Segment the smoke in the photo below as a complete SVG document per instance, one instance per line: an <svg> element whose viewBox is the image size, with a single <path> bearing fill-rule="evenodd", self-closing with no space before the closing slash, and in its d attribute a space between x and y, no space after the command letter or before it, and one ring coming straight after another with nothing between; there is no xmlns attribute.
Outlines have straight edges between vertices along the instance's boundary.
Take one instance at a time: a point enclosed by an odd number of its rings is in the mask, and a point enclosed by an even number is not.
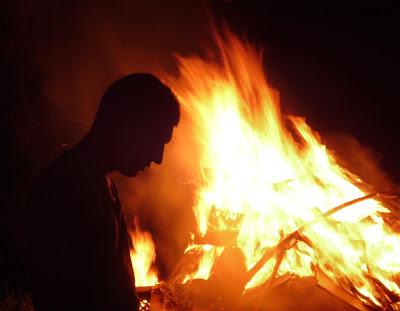
<svg viewBox="0 0 400 311"><path fill-rule="evenodd" d="M350 134L338 132L332 132L323 134L323 137L328 148L333 152L339 163L339 164L358 176L365 182L377 191L398 191L399 187L394 183L386 172L382 170L382 155L370 148L362 145L353 137Z"/></svg>

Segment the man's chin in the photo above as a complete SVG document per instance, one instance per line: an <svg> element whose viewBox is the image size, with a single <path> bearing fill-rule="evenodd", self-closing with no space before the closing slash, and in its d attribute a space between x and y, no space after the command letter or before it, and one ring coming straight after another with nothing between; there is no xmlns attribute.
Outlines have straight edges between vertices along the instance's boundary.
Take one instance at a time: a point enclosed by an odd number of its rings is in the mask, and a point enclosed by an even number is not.
<svg viewBox="0 0 400 311"><path fill-rule="evenodd" d="M127 177L133 177L137 175L140 170L141 169L134 169L130 170L118 170L121 174Z"/></svg>

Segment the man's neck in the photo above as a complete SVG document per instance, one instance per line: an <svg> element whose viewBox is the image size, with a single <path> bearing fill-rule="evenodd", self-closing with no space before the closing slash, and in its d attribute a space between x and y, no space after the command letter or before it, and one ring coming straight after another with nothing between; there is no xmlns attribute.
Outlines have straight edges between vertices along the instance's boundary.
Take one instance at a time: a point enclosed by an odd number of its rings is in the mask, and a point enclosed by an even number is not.
<svg viewBox="0 0 400 311"><path fill-rule="evenodd" d="M89 136L86 136L76 145L73 148L86 163L98 174L106 175L112 171L109 164L110 161L107 158L107 152L105 152L103 145L99 143L95 140Z"/></svg>

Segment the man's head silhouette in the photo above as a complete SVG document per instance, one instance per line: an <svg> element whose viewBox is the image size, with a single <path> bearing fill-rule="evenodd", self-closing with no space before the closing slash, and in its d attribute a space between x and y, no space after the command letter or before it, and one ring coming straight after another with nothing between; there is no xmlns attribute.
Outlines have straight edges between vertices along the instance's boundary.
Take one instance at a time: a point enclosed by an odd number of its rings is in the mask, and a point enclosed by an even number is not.
<svg viewBox="0 0 400 311"><path fill-rule="evenodd" d="M116 170L127 176L134 176L139 170L143 170L153 162L160 164L163 156L164 146L171 139L173 127L178 125L180 114L178 101L170 89L154 76L146 73L136 73L120 78L106 90L101 99L98 111L92 127L83 142L83 149L90 153L90 156L99 160L97 164L108 172Z"/></svg>

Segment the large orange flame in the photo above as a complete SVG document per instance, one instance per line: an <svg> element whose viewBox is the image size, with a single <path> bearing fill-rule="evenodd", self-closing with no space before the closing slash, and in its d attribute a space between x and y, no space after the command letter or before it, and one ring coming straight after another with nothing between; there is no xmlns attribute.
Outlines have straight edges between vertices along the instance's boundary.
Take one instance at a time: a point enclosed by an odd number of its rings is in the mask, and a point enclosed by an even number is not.
<svg viewBox="0 0 400 311"><path fill-rule="evenodd" d="M382 215L391 212L377 198L371 198L357 203L329 216L324 215L329 209L346 202L366 195L366 185L357 177L338 165L333 155L321 142L319 137L306 123L304 118L281 115L278 94L268 85L264 72L261 55L252 45L241 41L228 32L225 40L216 34L216 41L220 55L219 61L202 59L198 57L178 57L179 67L179 77L165 76L164 80L172 87L182 104L184 112L191 121L194 138L200 150L198 167L200 178L197 190L197 199L194 210L202 236L211 231L232 230L238 232L236 242L245 255L247 268L253 267L267 250L277 245L283 238L306 224L301 234L307 243L301 241L288 250L276 274L292 273L302 276L313 275L316 265L332 280L365 302L379 306L385 301L376 285L376 280L393 293L400 294L400 289L393 277L400 272L400 238L383 220ZM208 278L212 266L220 252L208 245L200 264L199 271L186 278ZM247 283L246 288L251 288L266 281L271 276L275 261L271 260ZM197 245L189 247L205 248Z"/></svg>

